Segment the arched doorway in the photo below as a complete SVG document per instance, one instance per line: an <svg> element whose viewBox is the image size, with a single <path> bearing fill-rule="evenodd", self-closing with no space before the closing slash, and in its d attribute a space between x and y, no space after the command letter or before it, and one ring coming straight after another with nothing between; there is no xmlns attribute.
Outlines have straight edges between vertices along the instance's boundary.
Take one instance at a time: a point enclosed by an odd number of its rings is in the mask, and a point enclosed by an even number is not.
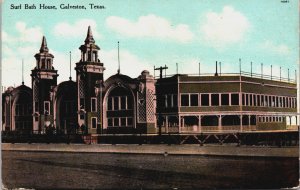
<svg viewBox="0 0 300 190"><path fill-rule="evenodd" d="M32 121L32 95L24 91L20 91L20 92L16 94L15 100L13 104L13 108L14 112L13 111L15 131L17 131L21 133L29 133L31 132L33 128Z"/></svg>
<svg viewBox="0 0 300 190"><path fill-rule="evenodd" d="M65 134L76 133L78 128L77 119L77 95L76 97L77 92L76 83L72 81L68 81L61 83L58 87L57 91L56 104L56 127L58 132L61 133Z"/></svg>

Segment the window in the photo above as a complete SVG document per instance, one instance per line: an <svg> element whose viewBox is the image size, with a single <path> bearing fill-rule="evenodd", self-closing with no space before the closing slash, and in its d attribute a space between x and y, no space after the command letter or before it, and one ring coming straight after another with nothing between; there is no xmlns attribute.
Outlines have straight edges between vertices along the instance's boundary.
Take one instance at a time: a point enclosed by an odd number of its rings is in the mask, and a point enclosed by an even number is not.
<svg viewBox="0 0 300 190"><path fill-rule="evenodd" d="M261 101L261 106L264 106L264 95L259 96L262 97L260 98L261 100L260 103Z"/></svg>
<svg viewBox="0 0 300 190"><path fill-rule="evenodd" d="M112 122L112 118L108 118L108 127L112 127L113 126Z"/></svg>
<svg viewBox="0 0 300 190"><path fill-rule="evenodd" d="M44 69L45 69L45 59L42 59L42 64L41 68Z"/></svg>
<svg viewBox="0 0 300 190"><path fill-rule="evenodd" d="M219 94L211 94L211 105L214 106L219 106Z"/></svg>
<svg viewBox="0 0 300 190"><path fill-rule="evenodd" d="M118 128L119 124L119 118L114 118L114 126L117 126Z"/></svg>
<svg viewBox="0 0 300 190"><path fill-rule="evenodd" d="M261 106L261 101L260 97L262 96L258 95L257 96L257 106Z"/></svg>
<svg viewBox="0 0 300 190"><path fill-rule="evenodd" d="M97 99L95 98L91 98L91 112L96 112L97 110Z"/></svg>
<svg viewBox="0 0 300 190"><path fill-rule="evenodd" d="M49 101L45 101L44 104L44 114L50 114L50 102Z"/></svg>
<svg viewBox="0 0 300 190"><path fill-rule="evenodd" d="M249 94L245 94L246 98L246 102L245 105L248 106L249 104Z"/></svg>
<svg viewBox="0 0 300 190"><path fill-rule="evenodd" d="M92 55L90 51L88 53L88 61L92 61L91 58Z"/></svg>
<svg viewBox="0 0 300 190"><path fill-rule="evenodd" d="M201 94L201 105L204 106L209 106L209 94Z"/></svg>
<svg viewBox="0 0 300 190"><path fill-rule="evenodd" d="M249 106L252 106L253 104L253 98L252 94L248 94L249 98Z"/></svg>
<svg viewBox="0 0 300 190"><path fill-rule="evenodd" d="M182 94L181 97L181 106L189 106L189 95L187 94Z"/></svg>
<svg viewBox="0 0 300 190"><path fill-rule="evenodd" d="M229 105L229 94L221 94L221 105Z"/></svg>
<svg viewBox="0 0 300 190"><path fill-rule="evenodd" d="M108 99L108 110L112 110L112 98L110 96Z"/></svg>
<svg viewBox="0 0 300 190"><path fill-rule="evenodd" d="M97 128L97 118L96 117L92 117L91 120L91 125L92 123L91 127L94 129Z"/></svg>
<svg viewBox="0 0 300 190"><path fill-rule="evenodd" d="M272 107L272 97L270 96L268 96L268 106L271 107Z"/></svg>
<svg viewBox="0 0 300 190"><path fill-rule="evenodd" d="M198 103L199 100L199 98L198 94L192 94L190 95L190 99L191 103L190 101L190 106L199 106L199 101Z"/></svg>
<svg viewBox="0 0 300 190"><path fill-rule="evenodd" d="M113 109L115 110L119 110L119 97L113 97Z"/></svg>
<svg viewBox="0 0 300 190"><path fill-rule="evenodd" d="M264 96L264 106L267 107L268 105L268 96Z"/></svg>
<svg viewBox="0 0 300 190"><path fill-rule="evenodd" d="M121 118L121 126L126 126L126 118L124 117L125 118Z"/></svg>
<svg viewBox="0 0 300 190"><path fill-rule="evenodd" d="M257 106L257 96L253 94L253 106Z"/></svg>
<svg viewBox="0 0 300 190"><path fill-rule="evenodd" d="M132 99L133 98L127 97L127 98L127 109L132 109L132 104L133 106Z"/></svg>
<svg viewBox="0 0 300 190"><path fill-rule="evenodd" d="M274 107L276 106L275 101L275 96L272 96L272 102L271 106Z"/></svg>
<svg viewBox="0 0 300 190"><path fill-rule="evenodd" d="M47 65L48 69L52 69L51 68L50 60L47 60Z"/></svg>
<svg viewBox="0 0 300 190"><path fill-rule="evenodd" d="M177 107L177 100L178 102L177 98L177 94L169 94L162 97L165 99L163 99L165 107Z"/></svg>
<svg viewBox="0 0 300 190"><path fill-rule="evenodd" d="M120 102L121 100L121 109L124 110L126 109L126 96L122 96Z"/></svg>
<svg viewBox="0 0 300 190"><path fill-rule="evenodd" d="M168 94L167 96L166 94L166 107L173 107L172 104L172 94Z"/></svg>
<svg viewBox="0 0 300 190"><path fill-rule="evenodd" d="M239 94L231 94L231 105L239 105Z"/></svg>
<svg viewBox="0 0 300 190"><path fill-rule="evenodd" d="M283 106L285 109L286 105L286 97L282 97L283 101Z"/></svg>
<svg viewBox="0 0 300 190"><path fill-rule="evenodd" d="M245 94L242 94L242 105L245 105Z"/></svg>
<svg viewBox="0 0 300 190"><path fill-rule="evenodd" d="M127 118L127 126L132 126L133 122L132 118Z"/></svg>

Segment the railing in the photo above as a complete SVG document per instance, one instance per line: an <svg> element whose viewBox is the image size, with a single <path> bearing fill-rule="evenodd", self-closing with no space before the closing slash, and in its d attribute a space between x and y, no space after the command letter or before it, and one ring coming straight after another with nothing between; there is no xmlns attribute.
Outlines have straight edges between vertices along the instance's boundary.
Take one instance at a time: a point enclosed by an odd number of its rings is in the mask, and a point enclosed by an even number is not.
<svg viewBox="0 0 300 190"><path fill-rule="evenodd" d="M218 73L218 76L243 76L247 77L263 79L270 80L285 82L296 84L297 82L297 80L294 76L293 80L292 78L279 77L277 76L262 74L248 72L242 71L239 73ZM205 73L195 74L191 73L193 74L181 74L179 75L196 76L213 76L216 74L214 73ZM163 75L163 78L171 77L177 74L166 74L168 75ZM155 75L154 78L156 79L160 79L158 78L160 77Z"/></svg>
<svg viewBox="0 0 300 190"><path fill-rule="evenodd" d="M241 131L241 127L240 125L224 126L200 126L200 127L196 125L190 126L185 125L180 128L180 132L187 133L192 133L211 132L217 132L232 131L234 132ZM164 133L178 133L179 131L179 130L178 126L167 127L163 126L161 128L161 132ZM257 129L256 126L257 125L243 125L242 127L242 131L254 131ZM157 133L159 131L158 127L157 129Z"/></svg>

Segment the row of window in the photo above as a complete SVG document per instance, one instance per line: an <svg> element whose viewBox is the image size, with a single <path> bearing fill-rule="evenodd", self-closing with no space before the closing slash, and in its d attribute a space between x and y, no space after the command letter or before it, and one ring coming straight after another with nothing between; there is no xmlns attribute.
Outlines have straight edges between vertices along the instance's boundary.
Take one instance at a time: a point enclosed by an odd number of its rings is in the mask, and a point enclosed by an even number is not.
<svg viewBox="0 0 300 190"><path fill-rule="evenodd" d="M51 69L51 60L49 59L42 59L37 61L38 63L37 64L39 69Z"/></svg>
<svg viewBox="0 0 300 190"><path fill-rule="evenodd" d="M124 110L128 110L132 109L132 99L127 96L112 96L114 97L109 97L108 100L108 104L107 109L110 111Z"/></svg>
<svg viewBox="0 0 300 190"><path fill-rule="evenodd" d="M251 94L247 93L242 95L242 105L250 106L269 107L288 108L296 108L297 106L297 102L296 97L277 96L271 95L265 95Z"/></svg>
<svg viewBox="0 0 300 190"><path fill-rule="evenodd" d="M181 106L224 106L239 105L239 95L238 93L224 94L197 94L192 93L190 94L181 94Z"/></svg>
<svg viewBox="0 0 300 190"><path fill-rule="evenodd" d="M260 116L259 118L258 116L258 121L261 122L269 122L267 123L272 122L284 122L284 117L280 116Z"/></svg>
<svg viewBox="0 0 300 190"><path fill-rule="evenodd" d="M108 127L125 127L132 126L133 124L133 118L131 117L123 117L119 118L120 117L116 118L109 118L107 119L108 123Z"/></svg>
<svg viewBox="0 0 300 190"><path fill-rule="evenodd" d="M96 97L92 97L91 100L91 112L97 112L97 98ZM80 109L85 109L85 99L84 98L80 98L80 103L79 101Z"/></svg>
<svg viewBox="0 0 300 190"><path fill-rule="evenodd" d="M31 104L16 104L15 111L15 116L31 115L32 113L32 108Z"/></svg>
<svg viewBox="0 0 300 190"><path fill-rule="evenodd" d="M15 129L18 130L30 129L32 126L32 121L16 121L15 124Z"/></svg>
<svg viewBox="0 0 300 190"><path fill-rule="evenodd" d="M238 93L234 93L202 94L191 93L189 94L181 94L181 106L232 106L239 105L240 98ZM296 97L279 96L269 95L260 95L256 94L242 93L242 105L246 106L267 107L290 108L297 108L297 102ZM177 107L177 94L167 94L164 98L165 107Z"/></svg>

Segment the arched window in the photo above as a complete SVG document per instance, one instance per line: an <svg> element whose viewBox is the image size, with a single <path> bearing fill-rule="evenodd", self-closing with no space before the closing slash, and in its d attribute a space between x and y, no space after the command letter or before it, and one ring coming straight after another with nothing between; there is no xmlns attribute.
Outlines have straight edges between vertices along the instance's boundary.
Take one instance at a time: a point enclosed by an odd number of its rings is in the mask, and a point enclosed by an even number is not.
<svg viewBox="0 0 300 190"><path fill-rule="evenodd" d="M107 100L107 121L108 127L132 127L133 125L133 97L130 91L127 89L123 87L115 87L109 94Z"/></svg>

